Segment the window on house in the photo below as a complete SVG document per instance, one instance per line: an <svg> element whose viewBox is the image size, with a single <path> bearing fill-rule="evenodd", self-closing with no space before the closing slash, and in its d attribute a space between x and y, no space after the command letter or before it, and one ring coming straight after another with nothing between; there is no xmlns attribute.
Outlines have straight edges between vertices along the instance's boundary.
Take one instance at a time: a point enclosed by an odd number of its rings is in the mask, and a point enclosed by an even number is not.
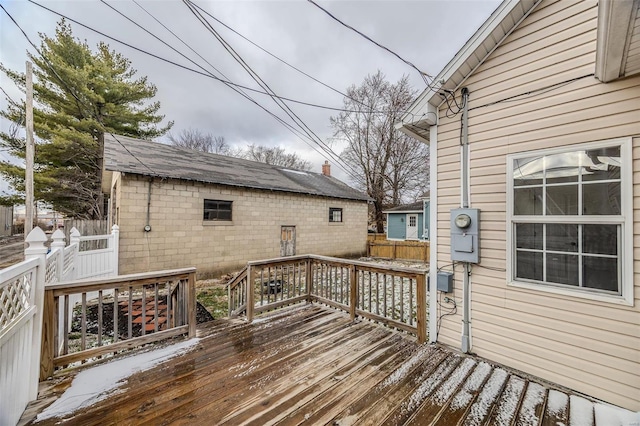
<svg viewBox="0 0 640 426"><path fill-rule="evenodd" d="M329 208L329 222L342 222L342 208Z"/></svg>
<svg viewBox="0 0 640 426"><path fill-rule="evenodd" d="M204 199L204 215L203 219L206 221L232 221L232 201L216 200L208 200Z"/></svg>
<svg viewBox="0 0 640 426"><path fill-rule="evenodd" d="M631 150L629 141L618 140L543 152L521 154L509 156L511 249L510 253L511 277L512 282L529 283L558 288L578 289L584 292L628 296L624 283L631 280L624 257L625 250L629 250L628 239L631 235L632 224L628 210L632 201L628 190L630 184Z"/></svg>

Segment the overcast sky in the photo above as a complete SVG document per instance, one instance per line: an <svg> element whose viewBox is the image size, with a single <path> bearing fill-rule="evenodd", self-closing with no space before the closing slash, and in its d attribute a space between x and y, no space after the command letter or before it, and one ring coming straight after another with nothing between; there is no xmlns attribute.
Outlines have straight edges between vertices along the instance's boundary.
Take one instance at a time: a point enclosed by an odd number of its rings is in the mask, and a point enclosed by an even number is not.
<svg viewBox="0 0 640 426"><path fill-rule="evenodd" d="M273 1L241 0L216 1L193 0L215 17L263 48L343 94L349 86L360 84L367 75L381 70L392 83L407 74L414 88L421 92L426 86L416 70L332 19L312 4L304 0ZM242 147L249 143L283 147L312 162L314 171L320 172L320 166L328 157L320 154L261 109L219 82L160 61L71 23L75 35L93 47L102 40L130 59L139 76L147 76L158 88L157 98L161 103L161 113L174 122L173 134L189 128L225 137L228 142ZM354 27L431 75L436 75L489 16L500 2L496 0L452 1L399 1L383 0L336 1L316 0L319 4L344 22ZM256 88L258 87L180 0L121 0L108 0L109 4L206 68L211 68L153 19L143 8L160 21L233 82ZM343 100L342 95L304 76L270 56L210 18L212 25L278 95L318 105L341 108ZM89 0L62 1L34 0L39 3L104 33L162 57L190 67L195 66L99 1ZM53 35L58 16L24 0L0 0L2 4L35 43L40 44L38 33ZM24 71L27 51L34 50L4 12L0 11L0 60L7 68ZM328 120L336 111L290 103L290 107L324 142L333 135ZM0 86L15 99L24 97L6 76L0 74ZM283 113L265 95L251 94L254 99L283 118ZM332 174L347 181L346 175L334 164ZM10 124L2 120L1 127L5 132ZM1 95L0 108L5 109L6 101ZM339 153L343 147L334 144L333 149Z"/></svg>

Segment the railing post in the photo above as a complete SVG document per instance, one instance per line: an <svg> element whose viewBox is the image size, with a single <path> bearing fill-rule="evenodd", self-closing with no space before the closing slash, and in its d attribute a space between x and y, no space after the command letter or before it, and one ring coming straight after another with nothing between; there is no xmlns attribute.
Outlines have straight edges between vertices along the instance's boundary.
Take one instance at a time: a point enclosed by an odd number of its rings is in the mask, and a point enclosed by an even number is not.
<svg viewBox="0 0 640 426"><path fill-rule="evenodd" d="M357 280L358 274L356 265L351 265L350 272L350 305L349 303L351 321L354 321L356 317L356 313L358 298L358 285Z"/></svg>
<svg viewBox="0 0 640 426"><path fill-rule="evenodd" d="M254 268L248 265L247 271L246 296L247 294L246 301L247 304L246 309L246 315L249 322L253 322L254 310L254 283L255 279L254 274Z"/></svg>
<svg viewBox="0 0 640 426"><path fill-rule="evenodd" d="M112 228L111 236L112 235L113 252L112 257L113 255L114 272L116 276L119 275L119 229L118 225L114 224ZM194 281L194 289L195 287L195 279Z"/></svg>
<svg viewBox="0 0 640 426"><path fill-rule="evenodd" d="M307 299L307 303L312 303L313 287L313 260L311 257L307 257L306 264L306 278L305 276L306 281Z"/></svg>
<svg viewBox="0 0 640 426"><path fill-rule="evenodd" d="M63 250L65 246L65 237L64 232L58 229L52 235L51 251L56 258L57 265L56 270L56 282L61 282L63 277L64 265L64 257Z"/></svg>
<svg viewBox="0 0 640 426"><path fill-rule="evenodd" d="M418 343L422 344L427 341L427 306L426 299L427 301L426 274L420 274L416 276L416 285L417 289L416 294L417 301L416 305L417 311L417 333Z"/></svg>
<svg viewBox="0 0 640 426"><path fill-rule="evenodd" d="M192 338L196 337L196 290L196 273L192 271L189 275L187 283L188 287L187 289L188 293L188 322L189 326L188 330L188 337Z"/></svg>
<svg viewBox="0 0 640 426"><path fill-rule="evenodd" d="M37 397L39 377L40 362L43 334L44 291L46 270L46 259L47 249L44 244L47 240L45 233L39 227L35 227L27 236L25 240L29 245L25 252L25 260L38 259L38 264L35 275L31 284L31 302L36 308L36 313L33 318L32 345L32 356L30 362L30 371L28 372L29 386L29 397L34 401ZM50 344L53 345L53 324L49 326L51 335Z"/></svg>

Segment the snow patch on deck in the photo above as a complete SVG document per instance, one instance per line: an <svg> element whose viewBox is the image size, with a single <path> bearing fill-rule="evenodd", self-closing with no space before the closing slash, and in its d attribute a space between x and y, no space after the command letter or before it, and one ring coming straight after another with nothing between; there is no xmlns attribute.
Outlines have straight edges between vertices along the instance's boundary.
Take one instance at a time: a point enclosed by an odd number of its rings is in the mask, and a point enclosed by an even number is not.
<svg viewBox="0 0 640 426"><path fill-rule="evenodd" d="M466 381L462 389L454 398L450 406L452 411L456 411L466 406L471 400L473 396L472 394L478 392L481 386L484 382L487 376L491 373L492 367L491 365L485 362L480 362L471 375Z"/></svg>
<svg viewBox="0 0 640 426"><path fill-rule="evenodd" d="M423 361L426 354L431 350L429 346L424 346L413 355L397 369L382 382L382 387L386 387L391 385L395 385L405 378L413 368Z"/></svg>
<svg viewBox="0 0 640 426"><path fill-rule="evenodd" d="M570 408L570 426L593 426L594 422L594 416L593 403L586 399L576 395L571 395L569 404Z"/></svg>
<svg viewBox="0 0 640 426"><path fill-rule="evenodd" d="M636 425L640 425L640 412L633 412L611 405L604 403L594 403L595 419L595 424L598 425L623 426Z"/></svg>
<svg viewBox="0 0 640 426"><path fill-rule="evenodd" d="M483 423L483 421L495 399L500 392L504 383L508 376L508 373L504 370L500 368L496 368L482 390L474 404L472 406L465 424L471 426L477 426Z"/></svg>
<svg viewBox="0 0 640 426"><path fill-rule="evenodd" d="M185 353L192 349L199 343L200 339L196 338L158 349L136 354L128 357L114 360L110 362L83 370L75 376L70 387L52 404L37 416L36 422L55 417L61 417L73 413L82 408L90 406L111 396L114 390L124 383L127 378L135 373L150 369L167 360Z"/></svg>
<svg viewBox="0 0 640 426"><path fill-rule="evenodd" d="M458 388L462 382L468 375L471 370L477 363L471 358L466 358L456 369L434 395L433 399L436 404L441 405L450 398L450 397Z"/></svg>
<svg viewBox="0 0 640 426"><path fill-rule="evenodd" d="M557 417L565 413L569 399L568 395L562 392L555 390L550 390L548 395L547 404L547 409L548 413L552 416Z"/></svg>
<svg viewBox="0 0 640 426"><path fill-rule="evenodd" d="M496 425L510 425L514 415L515 414L526 382L522 378L515 376L511 376L504 391L503 392L499 404L499 411L496 420Z"/></svg>
<svg viewBox="0 0 640 426"><path fill-rule="evenodd" d="M407 413L415 411L418 406L431 394L442 381L451 371L454 367L453 363L458 359L452 357L446 359L438 368L435 372L426 379L412 394L408 401L403 404L403 412Z"/></svg>
<svg viewBox="0 0 640 426"><path fill-rule="evenodd" d="M533 382L529 382L521 408L517 424L524 426L537 426L540 420L536 413L536 408L543 403L546 391L542 385Z"/></svg>

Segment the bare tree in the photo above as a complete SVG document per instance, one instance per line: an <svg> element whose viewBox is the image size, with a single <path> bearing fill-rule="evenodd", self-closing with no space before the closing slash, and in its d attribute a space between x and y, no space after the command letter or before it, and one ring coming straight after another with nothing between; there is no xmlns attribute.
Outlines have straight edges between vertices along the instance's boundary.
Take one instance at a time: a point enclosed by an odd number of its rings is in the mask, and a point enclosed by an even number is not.
<svg viewBox="0 0 640 426"><path fill-rule="evenodd" d="M247 148L241 156L247 159L277 166L301 170L310 170L311 166L309 162L301 158L295 153L287 153L282 147L269 147L261 145L256 145L252 144L247 146Z"/></svg>
<svg viewBox="0 0 640 426"><path fill-rule="evenodd" d="M384 216L382 212L386 208L414 200L428 188L428 174L429 155L428 146L396 130L394 126L411 103L416 93L410 86L407 75L394 84L389 83L379 70L376 74L367 76L359 87L354 85L347 89L347 96L344 100L344 111L330 120L334 133L334 140L346 142L347 146L340 156L351 167L356 180L356 185L373 199L375 221L378 232L383 232Z"/></svg>
<svg viewBox="0 0 640 426"><path fill-rule="evenodd" d="M246 159L282 167L303 170L310 170L311 166L309 162L303 159L295 153L287 153L284 148L278 147L269 147L262 145L257 145L253 144L247 145L246 149L236 148L227 143L224 137L220 136L214 136L196 129L189 129L187 130L182 130L178 136L170 134L168 136L172 145L204 152L217 154Z"/></svg>
<svg viewBox="0 0 640 426"><path fill-rule="evenodd" d="M223 155L230 155L234 154L232 147L226 142L224 136L214 136L209 133L204 133L196 129L183 129L177 137L172 134L167 135L173 145L209 153L213 153Z"/></svg>

